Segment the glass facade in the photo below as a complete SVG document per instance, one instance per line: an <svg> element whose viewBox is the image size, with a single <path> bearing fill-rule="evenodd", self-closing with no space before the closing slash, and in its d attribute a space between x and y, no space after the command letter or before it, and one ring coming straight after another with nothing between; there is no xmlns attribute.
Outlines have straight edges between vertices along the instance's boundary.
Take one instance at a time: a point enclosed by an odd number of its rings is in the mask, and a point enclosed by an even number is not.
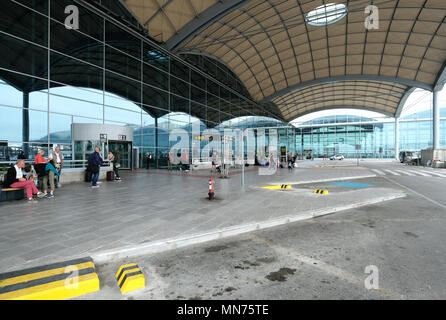
<svg viewBox="0 0 446 320"><path fill-rule="evenodd" d="M240 81L225 69L195 56L186 61L170 54L142 34L138 34L138 28L127 27L93 8L76 4L79 9L79 30L67 29L65 25L65 8L73 3L67 0L7 0L2 3L3 7L0 13L0 47L2 54L0 61L0 161L12 161L23 151L26 158L33 159L38 149L49 150L56 145L60 146L67 160L72 159L75 152L71 136L71 123L99 123L131 126L134 130L133 146L139 147L140 156L149 151L157 158L165 158L170 145L169 132L177 127L189 130L197 121L201 130L218 126L223 123L223 127L231 124L232 119L247 116L273 116L263 106L259 106L250 99ZM101 5L108 6L115 1L101 1ZM135 24L130 15L123 21ZM121 10L119 6L110 9L115 12ZM145 157L141 157L141 167L143 163Z"/></svg>
<svg viewBox="0 0 446 320"><path fill-rule="evenodd" d="M27 159L33 159L38 149L50 150L56 145L60 146L68 163L82 150L92 150L93 146L74 146L71 128L73 123L113 124L132 127L134 132L133 146L138 147L140 156L150 151L155 157L155 165L162 167L169 149L176 141L169 141L169 134L175 129L183 129L190 133L193 128L223 130L227 129L264 128L265 142L269 143L269 128L278 129L278 147L286 146L287 152L302 153L311 149L316 157L342 152L345 157L357 157L356 145L361 144L360 157L391 158L395 156L393 119L378 119L347 115L339 115L315 119L296 128L274 119L279 114L272 104L259 105L254 102L240 80L227 66L210 57L192 53L182 53L179 57L171 54L146 37L138 27L138 22L128 15L122 22L91 7L79 6L79 30L67 29L65 8L73 3L68 0L5 0L0 15L0 47L2 54L0 62L0 161L14 161L22 152ZM412 115L400 120L400 150L418 150L432 146L432 112ZM446 109L442 99L441 146L446 147ZM99 2L117 14L123 9L117 2L103 0ZM145 166L145 157L141 156L139 166ZM196 142L190 137L188 150ZM207 142L201 141L200 146L204 148Z"/></svg>
<svg viewBox="0 0 446 320"><path fill-rule="evenodd" d="M294 147L291 137L295 131L295 153L304 155L306 150L312 150L314 157L331 156L338 153L342 154L347 158L395 158L395 123L393 118L369 118L352 115L337 115L317 118L300 124L298 128L285 130L280 133L280 146L287 146L291 151ZM423 149L432 148L432 116L431 111L423 111L409 116L400 118L399 123L399 150L419 151ZM440 148L446 148L446 105L442 105L440 125ZM357 152L356 145L361 145L361 149Z"/></svg>

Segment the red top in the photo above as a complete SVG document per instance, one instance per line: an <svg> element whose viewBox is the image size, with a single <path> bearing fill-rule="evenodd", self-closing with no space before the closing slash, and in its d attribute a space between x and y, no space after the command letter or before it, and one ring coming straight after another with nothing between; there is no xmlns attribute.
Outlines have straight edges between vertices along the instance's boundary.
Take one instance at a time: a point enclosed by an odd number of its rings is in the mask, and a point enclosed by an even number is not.
<svg viewBox="0 0 446 320"><path fill-rule="evenodd" d="M43 157L42 155L38 154L37 154L35 158L35 164L44 163L46 163L46 161Z"/></svg>

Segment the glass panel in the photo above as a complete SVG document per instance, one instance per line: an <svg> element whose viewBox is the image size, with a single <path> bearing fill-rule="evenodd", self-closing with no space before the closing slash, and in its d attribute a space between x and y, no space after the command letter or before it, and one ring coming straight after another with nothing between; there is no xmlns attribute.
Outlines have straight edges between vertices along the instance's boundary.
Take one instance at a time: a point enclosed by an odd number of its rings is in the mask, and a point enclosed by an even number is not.
<svg viewBox="0 0 446 320"><path fill-rule="evenodd" d="M171 94L170 97L170 111L173 112L180 112L189 113L189 100L181 98Z"/></svg>
<svg viewBox="0 0 446 320"><path fill-rule="evenodd" d="M29 110L29 137L30 141L34 142L38 142L47 143L48 141L48 113L44 112Z"/></svg>
<svg viewBox="0 0 446 320"><path fill-rule="evenodd" d="M170 79L171 83L170 84L170 92L181 96L185 98L189 98L189 84L176 78L172 77Z"/></svg>
<svg viewBox="0 0 446 320"><path fill-rule="evenodd" d="M91 88L101 90L103 89L103 73L102 69L93 66L68 57L63 55L52 52L51 55L51 80L67 85L71 85L77 87ZM53 84L52 82L51 86L59 86L59 84Z"/></svg>
<svg viewBox="0 0 446 320"><path fill-rule="evenodd" d="M141 40L135 37L128 32L125 31L119 27L108 21L105 22L106 30L105 32L106 36L106 43L134 57L139 60L141 59Z"/></svg>
<svg viewBox="0 0 446 320"><path fill-rule="evenodd" d="M2 1L2 8L0 11L0 30L24 39L46 46L48 33L47 29L48 25L48 18L30 9L24 7L11 1ZM35 4L30 3L31 5Z"/></svg>
<svg viewBox="0 0 446 320"><path fill-rule="evenodd" d="M0 81L0 104L2 105L11 106L22 107L23 105L23 93L12 86L1 80ZM1 72L0 70L0 74L1 76Z"/></svg>
<svg viewBox="0 0 446 320"><path fill-rule="evenodd" d="M105 100L105 105L107 106L116 107L129 110L136 112L140 114L141 110L140 106L130 101L115 95L111 93L106 93L104 98Z"/></svg>
<svg viewBox="0 0 446 320"><path fill-rule="evenodd" d="M67 86L63 86L61 87L57 87L51 88L50 93L56 96L60 96L77 100L82 100L98 104L103 104L103 91L92 89L79 87ZM71 113L68 108L64 113ZM50 111L54 111L50 105Z"/></svg>
<svg viewBox="0 0 446 320"><path fill-rule="evenodd" d="M48 0L17 0L15 1L21 3L24 5L28 7L38 11L44 14L47 14L48 10Z"/></svg>
<svg viewBox="0 0 446 320"><path fill-rule="evenodd" d="M131 124L140 126L141 122L141 116L140 112L125 111L125 110L113 108L111 107L105 107L105 120L112 121L120 122L122 124L129 125Z"/></svg>
<svg viewBox="0 0 446 320"><path fill-rule="evenodd" d="M193 70L191 70L191 84L196 86L204 90L206 89L206 81L205 77Z"/></svg>
<svg viewBox="0 0 446 320"><path fill-rule="evenodd" d="M204 104L206 104L206 92L196 87L192 86L191 87L191 100Z"/></svg>
<svg viewBox="0 0 446 320"><path fill-rule="evenodd" d="M53 112L64 113L68 113L73 115L80 116L102 119L103 117L103 107L101 104L97 104L87 101L83 100L71 99L66 97L50 94L50 110Z"/></svg>
<svg viewBox="0 0 446 320"><path fill-rule="evenodd" d="M66 27L58 22L51 21L51 48L60 52L71 56L81 60L98 66L103 68L103 43L92 38L86 36L74 30L67 30Z"/></svg>
<svg viewBox="0 0 446 320"><path fill-rule="evenodd" d="M169 70L169 63L170 57L165 54L159 50L144 42L143 61L160 69L167 71Z"/></svg>
<svg viewBox="0 0 446 320"><path fill-rule="evenodd" d="M105 68L131 78L138 81L141 80L141 63L137 60L127 55L123 54L116 50L107 46L105 50L106 58L105 64Z"/></svg>
<svg viewBox="0 0 446 320"><path fill-rule="evenodd" d="M47 78L47 49L25 42L4 34L0 33L0 42L2 45L2 57L0 60L0 66L6 69L10 69L31 75L43 78Z"/></svg>
<svg viewBox="0 0 446 320"><path fill-rule="evenodd" d="M134 81L111 72L106 72L106 76L105 87L106 91L114 94L122 98L132 101L132 102L139 103L141 98L141 82Z"/></svg>
<svg viewBox="0 0 446 320"><path fill-rule="evenodd" d="M0 105L0 140L15 141L17 142L22 141L22 110L17 108L1 107Z"/></svg>
<svg viewBox="0 0 446 320"><path fill-rule="evenodd" d="M189 68L184 65L183 63L178 61L174 59L171 60L170 69L170 74L174 76L185 81L189 82Z"/></svg>
<svg viewBox="0 0 446 320"><path fill-rule="evenodd" d="M149 84L156 87L166 90L168 90L168 87L169 75L147 64L144 64L143 67L144 71L143 72L143 80L145 84Z"/></svg>
<svg viewBox="0 0 446 320"><path fill-rule="evenodd" d="M154 107L162 109L167 110L169 109L168 102L168 94L165 92L154 88L149 86L144 85L143 88L143 102L145 106L154 106Z"/></svg>
<svg viewBox="0 0 446 320"><path fill-rule="evenodd" d="M43 91L38 91L30 92L29 95L29 108L31 109L35 109L45 111L49 110L48 109L48 90L41 90Z"/></svg>
<svg viewBox="0 0 446 320"><path fill-rule="evenodd" d="M70 116L56 114L50 113L50 143L54 143L71 144L72 139L71 136L71 125L72 117Z"/></svg>
<svg viewBox="0 0 446 320"><path fill-rule="evenodd" d="M79 12L79 31L85 34L95 38L100 41L104 40L103 39L103 19L94 13L83 7L84 6L77 5ZM51 17L63 24L65 24L65 21L69 14L65 14L65 9L67 6L75 4L72 0L51 0ZM71 29L67 29L64 31L60 28L61 34L51 34L51 37L59 37L64 38L67 31L72 32L79 32Z"/></svg>

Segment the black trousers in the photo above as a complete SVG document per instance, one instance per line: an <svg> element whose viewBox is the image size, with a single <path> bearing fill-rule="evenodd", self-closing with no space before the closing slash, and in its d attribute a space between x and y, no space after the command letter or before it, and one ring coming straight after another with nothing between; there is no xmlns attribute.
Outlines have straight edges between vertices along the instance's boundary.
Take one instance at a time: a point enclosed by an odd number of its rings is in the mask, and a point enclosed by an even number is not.
<svg viewBox="0 0 446 320"><path fill-rule="evenodd" d="M114 165L113 164L113 169L115 176L115 177L120 178L119 173L119 169Z"/></svg>

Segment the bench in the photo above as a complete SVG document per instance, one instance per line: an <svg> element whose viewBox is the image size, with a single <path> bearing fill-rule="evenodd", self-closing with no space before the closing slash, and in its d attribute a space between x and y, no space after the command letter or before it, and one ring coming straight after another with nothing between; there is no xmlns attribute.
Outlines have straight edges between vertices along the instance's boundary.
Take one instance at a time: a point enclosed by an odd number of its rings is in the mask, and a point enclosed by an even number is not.
<svg viewBox="0 0 446 320"><path fill-rule="evenodd" d="M24 198L24 188L2 188L1 191L0 198L0 202L5 201L16 200L20 200Z"/></svg>

